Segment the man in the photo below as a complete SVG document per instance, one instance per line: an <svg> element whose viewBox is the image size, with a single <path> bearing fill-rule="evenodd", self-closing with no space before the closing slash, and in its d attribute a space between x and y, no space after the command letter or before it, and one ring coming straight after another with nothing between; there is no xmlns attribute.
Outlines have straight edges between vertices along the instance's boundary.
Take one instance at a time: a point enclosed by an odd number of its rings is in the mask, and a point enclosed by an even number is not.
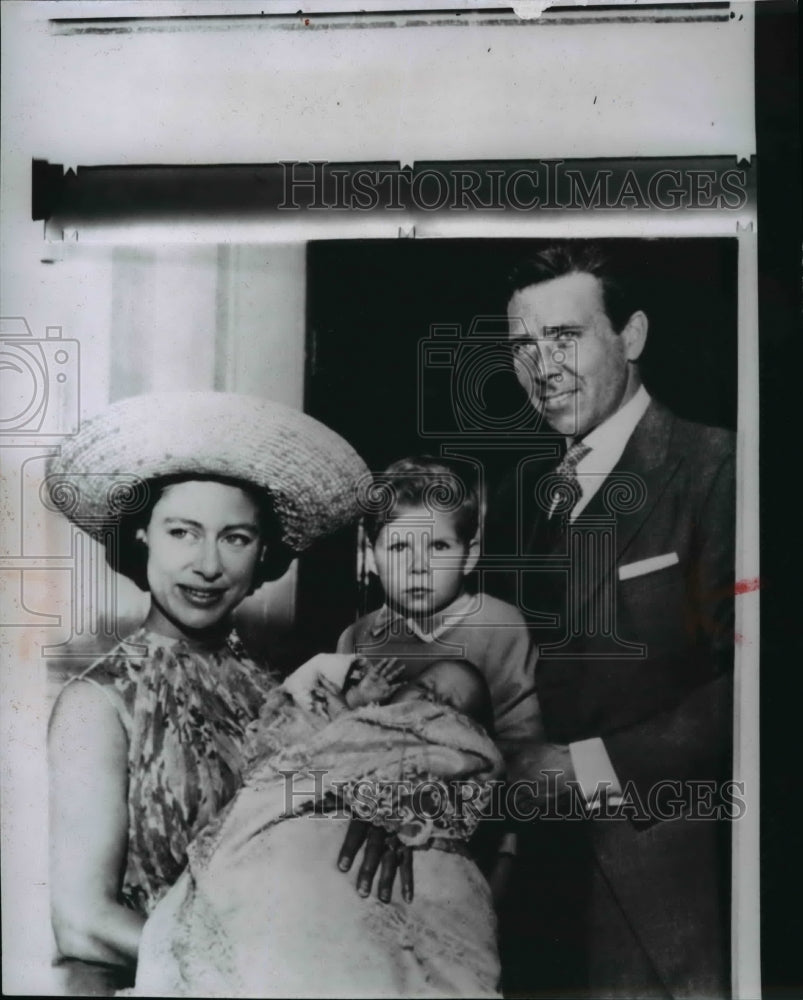
<svg viewBox="0 0 803 1000"><path fill-rule="evenodd" d="M518 600L540 649L536 681L548 741L525 752L510 777L538 781L536 804L542 818L521 823L516 890L503 923L508 993L546 996L560 989L597 997L715 997L728 996L728 830L716 817L719 789L730 774L734 502L734 441L731 432L681 421L648 396L637 367L648 335L648 317L598 249L579 242L548 248L516 269L508 310L515 373L548 427L567 442L566 457L522 462L488 508L486 587Z"/></svg>

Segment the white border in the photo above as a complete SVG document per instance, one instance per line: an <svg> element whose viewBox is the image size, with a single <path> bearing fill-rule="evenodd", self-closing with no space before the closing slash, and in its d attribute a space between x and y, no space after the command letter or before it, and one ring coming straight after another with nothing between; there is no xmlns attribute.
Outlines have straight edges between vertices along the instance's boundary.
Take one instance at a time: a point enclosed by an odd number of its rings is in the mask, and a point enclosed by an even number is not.
<svg viewBox="0 0 803 1000"><path fill-rule="evenodd" d="M35 263L42 251L41 227L32 225L26 215L29 200L30 160L33 156L64 162L66 167L80 163L210 162L203 141L187 155L186 141L170 117L99 137L75 127L85 109L96 112L105 94L72 88L76 78L85 82L80 64L60 61L54 35L40 32L43 18L198 15L199 3L132 1L3 3L4 220L3 224L4 314L25 313L15 303L18 258ZM179 242L282 242L324 238L394 237L415 227L416 238L527 236L694 236L733 235L737 220L747 229L739 234L739 429L738 579L758 577L758 478L758 421L757 281L755 220L748 211L642 217L500 218L478 219L414 215L370 222L345 219L314 222L171 225L81 231L81 241L132 243L171 240ZM46 873L36 861L46 839L38 800L46 778L40 743L45 723L24 676L4 672L3 741L6 763L3 779L3 857L4 985L6 992L39 992L36 969L29 966L28 929L46 905ZM749 809L734 831L733 939L734 995L747 1000L760 994L758 867L758 592L751 592L737 600L737 628L743 638L737 650L735 768L746 784ZM682 153L749 155L755 150L752 107L752 60L728 67L730 86L715 89L707 96L726 95L742 109L746 125L735 140L708 148L683 149ZM404 4L386 0L367 0L358 7L381 13L402 7L416 10L506 7L502 0L415 0ZM271 161L248 112L244 117L240 160L253 162ZM383 158L408 162L431 152L425 144L406 135L382 151ZM207 0L203 14L252 14L269 0ZM107 39L98 37L93 50L95 80L104 69L113 85L117 57ZM293 16L298 9L316 16L332 11L334 3L274 0L270 11ZM5 663L24 662L33 638L18 631L3 640ZM64 119L49 112L60 91L67 95L69 113ZM625 156L634 151L618 146L615 129L608 149L587 155ZM285 159L307 155L289 149L286 135L275 140ZM752 4L733 4L747 18L743 31L752 34ZM227 146L219 147L215 162L233 162ZM453 158L445 142L437 146L439 160ZM550 151L541 145L531 155L549 159ZM97 152L98 160L81 156L83 146ZM336 158L330 149L317 150L318 158ZM601 1L575 5L587 12ZM122 76L132 69L123 58ZM526 14L543 5L534 0ZM138 95L132 91L132 106L136 111Z"/></svg>

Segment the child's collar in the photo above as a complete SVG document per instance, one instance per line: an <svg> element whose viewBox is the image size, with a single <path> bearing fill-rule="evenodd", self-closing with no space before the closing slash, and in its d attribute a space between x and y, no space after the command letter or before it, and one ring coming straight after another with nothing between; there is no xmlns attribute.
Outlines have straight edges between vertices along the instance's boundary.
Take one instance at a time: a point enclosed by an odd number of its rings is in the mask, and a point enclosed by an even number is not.
<svg viewBox="0 0 803 1000"><path fill-rule="evenodd" d="M445 633L457 625L460 621L479 607L478 595L463 593L446 607L434 613L426 630L416 620L396 611L385 604L378 612L371 634L375 637L385 631L392 622L403 622L409 630L425 643L435 642Z"/></svg>

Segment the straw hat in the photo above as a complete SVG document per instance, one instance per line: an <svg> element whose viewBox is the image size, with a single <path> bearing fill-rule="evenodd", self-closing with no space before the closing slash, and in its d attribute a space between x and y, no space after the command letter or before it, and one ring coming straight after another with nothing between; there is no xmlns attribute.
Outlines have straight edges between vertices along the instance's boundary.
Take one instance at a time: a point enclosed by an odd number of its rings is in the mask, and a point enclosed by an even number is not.
<svg viewBox="0 0 803 1000"><path fill-rule="evenodd" d="M315 419L299 411L265 399L229 393L195 391L151 394L123 399L83 423L78 433L63 444L59 455L52 459L42 495L45 502L90 532L148 506L148 480L166 476L193 474L239 480L269 491L282 531L282 541L296 553L359 516L356 485L368 471L362 459L343 438Z"/></svg>

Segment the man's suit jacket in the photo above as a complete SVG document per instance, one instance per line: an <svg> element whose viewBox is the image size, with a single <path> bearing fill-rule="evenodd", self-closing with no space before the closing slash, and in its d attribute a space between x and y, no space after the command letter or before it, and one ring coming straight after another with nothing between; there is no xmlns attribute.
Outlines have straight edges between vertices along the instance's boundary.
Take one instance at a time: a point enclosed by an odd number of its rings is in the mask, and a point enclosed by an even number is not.
<svg viewBox="0 0 803 1000"><path fill-rule="evenodd" d="M536 676L547 738L560 744L601 736L619 781L652 815L623 820L591 819L586 823L598 869L587 902L591 927L606 927L605 908L618 907L667 993L672 996L719 996L727 990L728 875L721 823L681 818L659 819L676 787L665 782L683 782L682 795L694 794L694 782L727 780L731 767L735 482L734 434L680 420L653 401L633 433L617 465L565 535L545 530L546 516L532 498L544 471L543 463L526 463L502 489L489 512L486 551L498 559L505 551L541 558L541 568L518 573L517 602L531 622L540 653ZM541 618L556 612L561 622L551 628ZM595 961L591 939L591 966L610 969L610 963Z"/></svg>

